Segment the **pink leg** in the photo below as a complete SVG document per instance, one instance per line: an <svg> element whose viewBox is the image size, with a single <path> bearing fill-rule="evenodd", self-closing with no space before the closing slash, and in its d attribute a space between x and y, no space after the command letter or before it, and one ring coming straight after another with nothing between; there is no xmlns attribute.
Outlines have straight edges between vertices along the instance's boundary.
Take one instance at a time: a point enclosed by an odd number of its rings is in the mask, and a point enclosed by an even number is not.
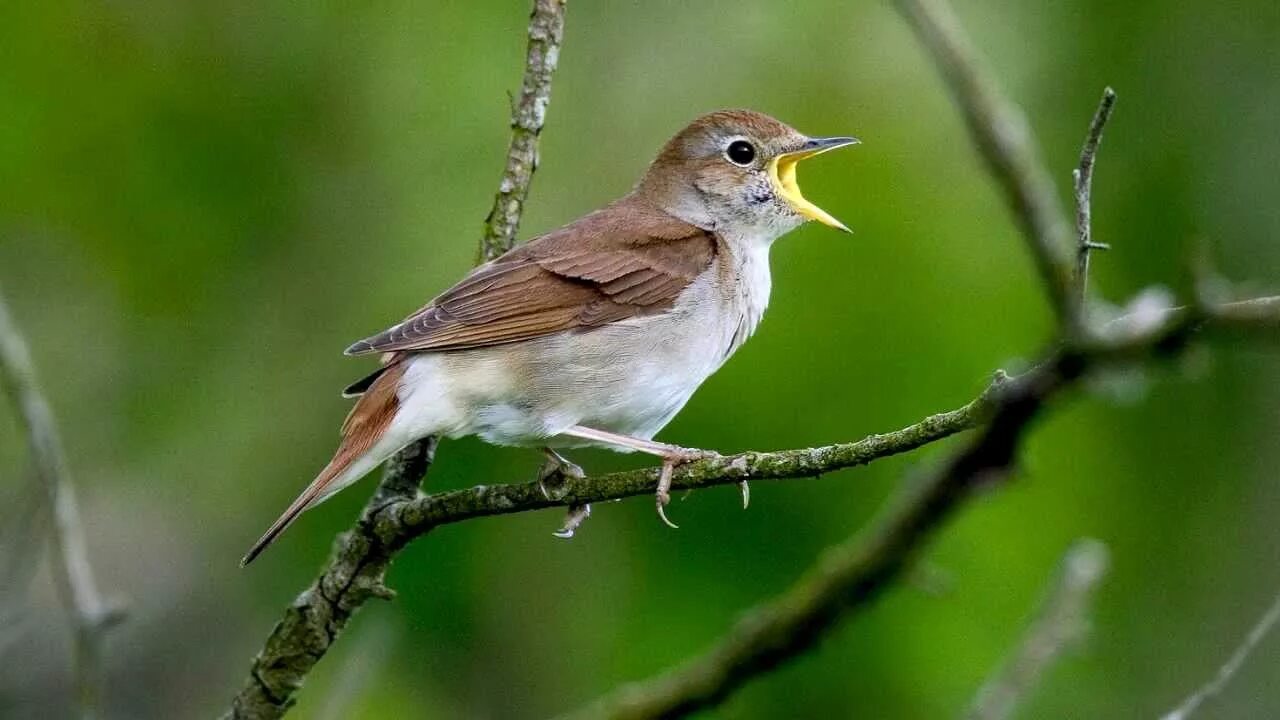
<svg viewBox="0 0 1280 720"><path fill-rule="evenodd" d="M669 493L675 466L698 460L719 457L718 453L702 450L692 449L580 426L573 426L561 434L654 455L662 459L663 463L655 495L657 512L664 523L673 528L678 528L665 516L665 507L670 501ZM744 507L747 498L744 482Z"/></svg>

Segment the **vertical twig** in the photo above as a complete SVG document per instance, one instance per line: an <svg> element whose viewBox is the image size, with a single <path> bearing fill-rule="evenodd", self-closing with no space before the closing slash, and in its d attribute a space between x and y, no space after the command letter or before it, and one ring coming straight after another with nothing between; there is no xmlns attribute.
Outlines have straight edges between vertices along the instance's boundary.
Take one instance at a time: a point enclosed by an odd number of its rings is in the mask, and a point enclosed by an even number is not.
<svg viewBox="0 0 1280 720"><path fill-rule="evenodd" d="M1076 542L1063 557L1057 575L1051 583L1037 613L1003 666L993 674L981 688L967 715L970 720L1000 720L1011 717L1018 703L1033 690L1046 670L1067 648L1081 639L1088 630L1088 606L1094 591L1107 572L1109 558L1106 546L1099 541L1086 539Z"/></svg>
<svg viewBox="0 0 1280 720"><path fill-rule="evenodd" d="M1077 249L1076 254L1075 282L1079 307L1078 314L1082 320L1087 319L1087 290L1090 256L1091 250L1109 250L1109 245L1093 241L1091 225L1091 200L1092 178L1096 155L1104 129L1110 117L1116 98L1114 90L1107 86L1089 127L1082 149L1078 166L1072 173L1076 208Z"/></svg>
<svg viewBox="0 0 1280 720"><path fill-rule="evenodd" d="M287 609L252 662L249 675L224 717L239 720L280 718L293 706L294 696L315 664L326 654L356 610L371 597L391 598L392 594L382 580L393 556L406 539L388 539L379 534L380 511L398 501L409 500L421 495L420 485L434 458L437 439L430 436L407 447L388 461L378 486L354 527L338 537L332 556L315 581ZM537 145L550 97L551 83L563 36L565 0L535 0L528 31L529 44L521 96L513 111L512 134L505 170L479 245L481 262L495 257L513 245L530 182L537 165Z"/></svg>
<svg viewBox="0 0 1280 720"><path fill-rule="evenodd" d="M545 122L550 96L552 77L558 62L559 50L563 37L565 0L535 0L528 28L529 41L520 97L512 105L511 129L512 133L503 174L490 212L486 219L479 250L479 262L491 260L514 246L520 217L528 194L532 177L539 163L538 140Z"/></svg>
<svg viewBox="0 0 1280 720"><path fill-rule="evenodd" d="M77 700L81 718L99 717L104 678L102 656L104 632L123 618L123 609L119 603L104 600L93 575L72 481L50 407L40 391L26 343L12 319L4 301L0 296L0 385L9 397L21 424L25 427L33 466L53 512L54 575L73 633Z"/></svg>
<svg viewBox="0 0 1280 720"><path fill-rule="evenodd" d="M1244 639L1228 659L1218 670L1214 677L1183 700L1179 706L1162 717L1162 720L1186 720L1207 700L1221 693L1227 684L1241 668L1251 653L1280 620L1280 593L1273 600L1271 605L1251 629Z"/></svg>
<svg viewBox="0 0 1280 720"><path fill-rule="evenodd" d="M897 6L912 26L926 50L931 54L965 119L970 133L993 177L1004 191L1020 225L1060 325L1067 328L1075 328L1077 304L1071 292L1072 263L1069 224L1052 179L1039 155L1032 132L1021 109L1002 94L996 81L987 70L951 7L942 0L897 0Z"/></svg>

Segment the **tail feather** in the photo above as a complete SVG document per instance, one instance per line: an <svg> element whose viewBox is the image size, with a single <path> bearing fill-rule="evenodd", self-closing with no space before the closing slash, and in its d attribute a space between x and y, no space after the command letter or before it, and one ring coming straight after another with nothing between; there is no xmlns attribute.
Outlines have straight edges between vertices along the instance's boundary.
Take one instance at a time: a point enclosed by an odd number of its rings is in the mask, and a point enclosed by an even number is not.
<svg viewBox="0 0 1280 720"><path fill-rule="evenodd" d="M353 408L342 427L342 442L330 462L250 549L241 561L242 568L251 562L303 513L358 480L413 438L406 438L399 441L389 436L388 430L399 408L397 391L404 369L403 363L395 363L381 372Z"/></svg>
<svg viewBox="0 0 1280 720"><path fill-rule="evenodd" d="M241 567L247 566L251 562L304 512L320 502L325 490L333 481L350 463L350 459L344 459L339 456L334 458L303 492L288 507L284 512L255 543L241 560ZM339 465L339 460L346 460Z"/></svg>

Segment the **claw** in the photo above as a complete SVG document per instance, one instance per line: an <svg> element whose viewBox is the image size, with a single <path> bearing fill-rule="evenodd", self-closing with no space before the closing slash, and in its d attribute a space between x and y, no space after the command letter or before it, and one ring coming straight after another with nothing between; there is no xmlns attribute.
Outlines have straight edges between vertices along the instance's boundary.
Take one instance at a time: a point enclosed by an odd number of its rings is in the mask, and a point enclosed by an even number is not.
<svg viewBox="0 0 1280 720"><path fill-rule="evenodd" d="M664 524L673 529L679 529L679 526L673 522L666 516L663 504L659 501L656 506L657 513Z"/></svg>
<svg viewBox="0 0 1280 720"><path fill-rule="evenodd" d="M678 529L678 525L669 520L665 513L665 507L670 501L669 491L671 487L674 470L676 466L696 461L720 457L719 453L712 451L682 448L671 445L664 458L656 494L656 506L658 515L665 524L672 528ZM744 508L749 499L749 494L745 489L744 480Z"/></svg>
<svg viewBox="0 0 1280 720"><path fill-rule="evenodd" d="M553 536L563 539L569 539L573 537L576 531L591 513L591 508L590 504L584 504L582 505L573 505L569 507L562 528L554 532Z"/></svg>
<svg viewBox="0 0 1280 720"><path fill-rule="evenodd" d="M676 530L680 528L665 515L665 507L670 501L669 492L675 465L675 461L670 459L664 461L655 495L657 513L664 524Z"/></svg>
<svg viewBox="0 0 1280 720"><path fill-rule="evenodd" d="M741 491L743 509L745 510L749 507L750 497L750 488L747 480L743 480L738 483Z"/></svg>

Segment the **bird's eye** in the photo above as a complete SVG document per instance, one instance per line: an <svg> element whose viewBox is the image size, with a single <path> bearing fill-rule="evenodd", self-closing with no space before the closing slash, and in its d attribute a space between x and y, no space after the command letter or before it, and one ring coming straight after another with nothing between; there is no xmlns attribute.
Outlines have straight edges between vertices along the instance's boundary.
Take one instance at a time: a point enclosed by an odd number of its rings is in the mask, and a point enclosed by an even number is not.
<svg viewBox="0 0 1280 720"><path fill-rule="evenodd" d="M728 159L735 164L741 166L748 166L754 161L756 154L756 150L752 144L744 140L736 140L729 145L725 152Z"/></svg>

